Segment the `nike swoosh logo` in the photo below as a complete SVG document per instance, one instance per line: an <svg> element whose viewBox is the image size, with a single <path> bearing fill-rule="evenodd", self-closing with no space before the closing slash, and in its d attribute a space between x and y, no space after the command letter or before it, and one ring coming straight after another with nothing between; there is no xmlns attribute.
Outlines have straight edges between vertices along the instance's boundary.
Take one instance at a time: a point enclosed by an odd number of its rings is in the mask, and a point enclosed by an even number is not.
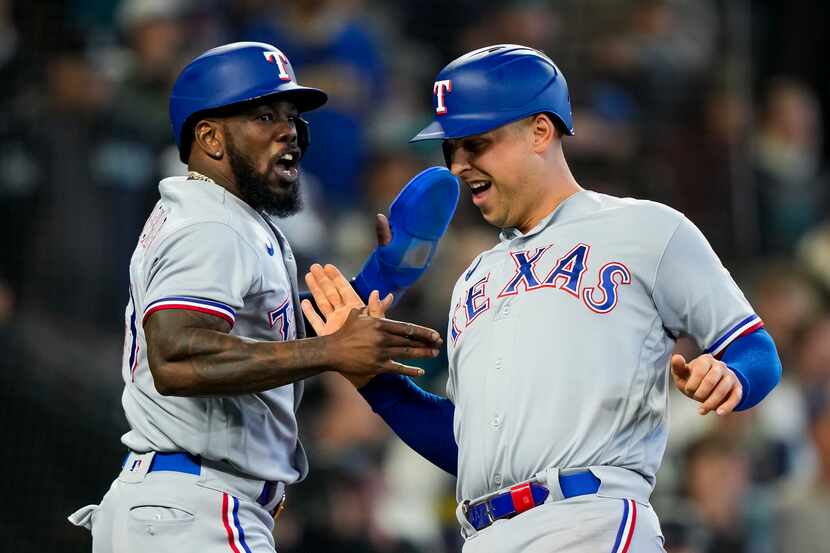
<svg viewBox="0 0 830 553"><path fill-rule="evenodd" d="M466 273L465 277L465 281L469 280L470 277L475 271L479 265L481 261L481 256L480 256L473 267Z"/></svg>
<svg viewBox="0 0 830 553"><path fill-rule="evenodd" d="M266 250L270 257L274 255L274 248L272 244L270 243L266 243Z"/></svg>

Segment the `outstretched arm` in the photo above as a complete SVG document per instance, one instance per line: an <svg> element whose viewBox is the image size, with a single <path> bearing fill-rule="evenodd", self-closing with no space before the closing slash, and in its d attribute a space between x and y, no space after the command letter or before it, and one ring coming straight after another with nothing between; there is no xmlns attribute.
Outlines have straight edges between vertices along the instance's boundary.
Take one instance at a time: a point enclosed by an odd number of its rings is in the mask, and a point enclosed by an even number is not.
<svg viewBox="0 0 830 553"><path fill-rule="evenodd" d="M429 461L452 475L457 475L458 449L453 430L454 405L449 399L432 394L420 388L408 377L393 375L384 375L373 378L369 383L358 390L372 408L406 444Z"/></svg>
<svg viewBox="0 0 830 553"><path fill-rule="evenodd" d="M428 460L449 473L456 475L458 451L453 432L454 405L447 399L429 393L421 389L410 378L386 378L374 377L356 378L347 376L371 406L403 441ZM343 319L343 314L349 310L363 307L363 302L336 267L328 264L325 268L315 264L305 278L320 314L309 300L303 300L302 308L306 318L320 337L336 331ZM377 291L372 291L369 297L368 313L379 318L392 303L392 295L388 296L381 301Z"/></svg>
<svg viewBox="0 0 830 553"><path fill-rule="evenodd" d="M335 370L358 379L384 372L397 372L416 376L423 373L422 369L396 363L392 358L435 357L441 339L435 331L413 324L376 318L357 310L349 310L338 331L325 337L279 342L253 341L229 334L230 326L226 321L213 315L181 310L166 310L152 313L144 323L149 367L157 390L163 395L190 396L235 395L271 389L329 370Z"/></svg>

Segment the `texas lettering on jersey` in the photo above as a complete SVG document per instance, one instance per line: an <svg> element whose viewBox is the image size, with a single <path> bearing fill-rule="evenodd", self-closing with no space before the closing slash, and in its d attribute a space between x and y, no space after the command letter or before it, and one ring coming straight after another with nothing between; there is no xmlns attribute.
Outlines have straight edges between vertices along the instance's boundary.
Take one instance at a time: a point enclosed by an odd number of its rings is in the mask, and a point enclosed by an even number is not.
<svg viewBox="0 0 830 553"><path fill-rule="evenodd" d="M583 277L587 271L591 245L579 243L557 259L550 271L543 277L537 272L539 263L554 244L529 250L509 252L515 264L515 269L512 275L503 286L496 298L500 298L547 289L556 289L567 293L582 301L587 308L596 314L607 314L617 306L620 286L631 284L631 273L625 264L619 261L607 262L598 272L595 285L583 286ZM465 328L469 327L476 319L490 307L490 299L486 288L492 274L488 273L466 289L453 309L450 332L452 340L456 341Z"/></svg>

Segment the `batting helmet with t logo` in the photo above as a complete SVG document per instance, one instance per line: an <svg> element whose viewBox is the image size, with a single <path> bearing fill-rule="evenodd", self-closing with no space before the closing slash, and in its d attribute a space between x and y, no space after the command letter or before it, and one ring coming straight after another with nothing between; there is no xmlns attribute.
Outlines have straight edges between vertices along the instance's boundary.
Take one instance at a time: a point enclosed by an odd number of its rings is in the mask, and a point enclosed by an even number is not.
<svg viewBox="0 0 830 553"><path fill-rule="evenodd" d="M174 134L182 162L187 162L193 137L193 127L199 115L209 111L268 97L277 96L295 104L299 112L310 111L323 105L327 100L326 93L318 89L299 85L290 62L285 54L270 44L255 42L237 42L214 48L197 57L185 67L175 82L170 99L169 111ZM310 141L308 125L298 118L297 134L299 147L304 151Z"/></svg>
<svg viewBox="0 0 830 553"><path fill-rule="evenodd" d="M540 51L521 45L504 44L486 47L467 53L448 64L438 75L433 86L434 121L415 136L410 141L454 139L484 133L511 122L540 113L548 113L564 134L574 135L572 112L566 80L552 60Z"/></svg>

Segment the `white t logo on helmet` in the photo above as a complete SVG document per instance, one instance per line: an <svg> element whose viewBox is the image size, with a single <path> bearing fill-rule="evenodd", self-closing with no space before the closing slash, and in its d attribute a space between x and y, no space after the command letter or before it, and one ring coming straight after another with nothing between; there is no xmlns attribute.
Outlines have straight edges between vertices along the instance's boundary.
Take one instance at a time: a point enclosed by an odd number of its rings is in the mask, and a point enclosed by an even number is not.
<svg viewBox="0 0 830 553"><path fill-rule="evenodd" d="M266 60L270 63L275 63L279 69L278 77L284 81L290 81L291 77L287 70L289 63L288 59L281 51L262 51L263 54Z"/></svg>
<svg viewBox="0 0 830 553"><path fill-rule="evenodd" d="M444 115L448 111L444 101L445 99L445 94L452 93L452 85L451 80L443 80L434 82L434 93L437 98L437 104L435 111L437 115Z"/></svg>

